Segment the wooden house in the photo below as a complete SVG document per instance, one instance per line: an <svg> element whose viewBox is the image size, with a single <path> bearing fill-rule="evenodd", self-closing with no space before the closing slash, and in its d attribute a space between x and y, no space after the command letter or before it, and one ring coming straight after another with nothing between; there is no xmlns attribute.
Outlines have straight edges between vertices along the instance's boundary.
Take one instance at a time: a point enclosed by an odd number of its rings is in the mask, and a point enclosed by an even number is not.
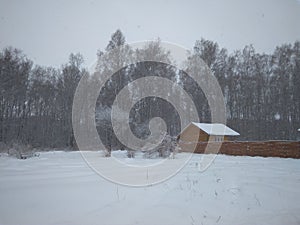
<svg viewBox="0 0 300 225"><path fill-rule="evenodd" d="M183 129L181 133L178 135L177 140L181 148L185 148L190 147L188 148L194 149L199 142L206 142L210 141L214 142L218 142L234 140L236 137L240 135L239 133L233 130L227 126L223 124L217 123L199 123L191 122L187 127Z"/></svg>

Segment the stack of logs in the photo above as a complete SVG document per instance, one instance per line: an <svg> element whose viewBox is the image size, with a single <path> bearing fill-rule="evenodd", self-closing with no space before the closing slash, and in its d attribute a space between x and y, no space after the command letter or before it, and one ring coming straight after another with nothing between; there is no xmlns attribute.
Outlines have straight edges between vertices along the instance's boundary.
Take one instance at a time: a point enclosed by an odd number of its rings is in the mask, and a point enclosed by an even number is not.
<svg viewBox="0 0 300 225"><path fill-rule="evenodd" d="M267 141L257 142L227 141L223 142L219 150L217 149L220 143L210 143L210 148L206 148L208 142L200 142L196 144L188 143L180 143L181 151L185 152L186 151L191 151L187 149L193 149L195 148L190 146L196 146L194 152L195 153L214 153L230 155L241 156L252 156L271 157L294 158L300 158L300 142L290 141Z"/></svg>

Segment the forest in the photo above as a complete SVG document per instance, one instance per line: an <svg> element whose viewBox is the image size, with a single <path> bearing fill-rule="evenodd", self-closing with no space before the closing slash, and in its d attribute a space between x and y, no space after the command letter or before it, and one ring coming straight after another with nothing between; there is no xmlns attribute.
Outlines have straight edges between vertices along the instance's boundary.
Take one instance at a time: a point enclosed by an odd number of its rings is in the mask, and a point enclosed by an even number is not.
<svg viewBox="0 0 300 225"><path fill-rule="evenodd" d="M171 54L161 47L159 39L141 49L132 49L127 44L123 33L118 29L112 36L106 48L97 52L97 63L96 70L100 73L122 68L113 75L100 92L97 102L95 119L99 136L110 149L125 149L114 134L111 124L111 107L117 93L125 86L139 77L147 76L147 71L151 70L155 76L165 77L182 86L191 96L195 104L201 122L210 122L211 118L207 101L203 93L189 77L187 73L196 69L194 58L201 57L209 67L220 84L226 105L226 112L227 124L241 134L238 140L295 140L297 136L297 130L300 126L300 42L290 43L285 43L275 48L272 54L257 53L252 45L247 45L243 49L230 52L213 41L203 39L197 40L187 59L185 71L178 71L175 66L171 66L173 61ZM59 68L38 66L20 50L12 47L7 47L0 52L0 143L18 143L39 148L64 148L77 149L72 127L72 107L75 90L82 76L89 76L91 83L96 82L94 77L84 65L84 57L79 53L71 53L68 61ZM149 133L149 120L154 117L161 117L165 120L170 136L176 136L183 129L180 125L180 119L171 104L157 97L148 97L140 100L130 112L130 126L136 136L144 139ZM141 61L149 55L158 60L163 59L170 62L170 65L149 61L142 63L133 63L137 59ZM121 46L123 51L106 54ZM183 104L185 99L179 99ZM140 90L132 90L133 93Z"/></svg>

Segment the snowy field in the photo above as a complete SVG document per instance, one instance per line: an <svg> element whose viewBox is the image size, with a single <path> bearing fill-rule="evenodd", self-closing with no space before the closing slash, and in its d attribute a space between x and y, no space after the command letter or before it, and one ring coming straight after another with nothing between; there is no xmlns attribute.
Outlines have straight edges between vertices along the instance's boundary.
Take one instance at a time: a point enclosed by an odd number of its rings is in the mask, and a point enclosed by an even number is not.
<svg viewBox="0 0 300 225"><path fill-rule="evenodd" d="M118 185L104 179L89 168L79 152L46 152L37 157L24 160L19 160L2 154L0 158L0 225L13 224L17 225L24 224L129 224L187 224L191 225L222 224L300 224L300 160L292 159L249 157L239 157L219 155L208 169L204 172L198 172L198 165L201 155L194 155L185 167L175 176L165 182L148 187L135 188ZM103 162L109 163L112 158L102 158ZM99 157L97 153L91 152L89 157ZM180 153L176 157L180 157Z"/></svg>

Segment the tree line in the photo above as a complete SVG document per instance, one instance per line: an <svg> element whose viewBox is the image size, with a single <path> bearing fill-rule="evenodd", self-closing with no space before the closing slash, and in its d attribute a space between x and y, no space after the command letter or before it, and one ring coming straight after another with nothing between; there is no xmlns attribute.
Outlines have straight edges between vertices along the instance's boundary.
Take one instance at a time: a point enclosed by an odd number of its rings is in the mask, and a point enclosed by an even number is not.
<svg viewBox="0 0 300 225"><path fill-rule="evenodd" d="M118 29L112 36L106 48L98 51L96 71L101 74L118 70L105 84L98 97L96 109L96 120L99 136L110 149L125 148L116 138L112 129L110 116L112 104L118 92L137 78L147 76L147 71L151 70L154 75L167 78L180 85L190 94L197 108L200 121L210 122L210 111L204 94L189 77L186 72L192 72L197 70L195 58L200 57L204 60L218 80L223 92L226 108L227 124L241 134L240 140L295 140L297 135L297 130L300 126L300 42L278 46L272 54L259 53L250 45L232 53L221 47L215 42L203 39L197 40L187 59L185 71L178 71L177 67L146 60L150 57L159 61L173 62L170 53L161 47L159 39L140 49L132 49L126 42L122 32ZM72 125L72 109L73 97L78 83L82 76L89 76L89 83L98 82L83 65L84 60L81 54L70 54L68 62L59 68L37 66L19 50L9 47L0 51L0 142L9 143L16 142L37 147L63 148L65 147L76 148ZM154 97L149 97L139 101L130 112L130 126L134 134L141 138L145 138L149 133L149 120L154 117L161 117L165 120L169 133L173 136L177 135L181 130L179 117L172 105L162 99ZM132 96L141 90L129 88ZM132 63L143 60L147 61L143 63ZM184 98L178 100L185 104Z"/></svg>

